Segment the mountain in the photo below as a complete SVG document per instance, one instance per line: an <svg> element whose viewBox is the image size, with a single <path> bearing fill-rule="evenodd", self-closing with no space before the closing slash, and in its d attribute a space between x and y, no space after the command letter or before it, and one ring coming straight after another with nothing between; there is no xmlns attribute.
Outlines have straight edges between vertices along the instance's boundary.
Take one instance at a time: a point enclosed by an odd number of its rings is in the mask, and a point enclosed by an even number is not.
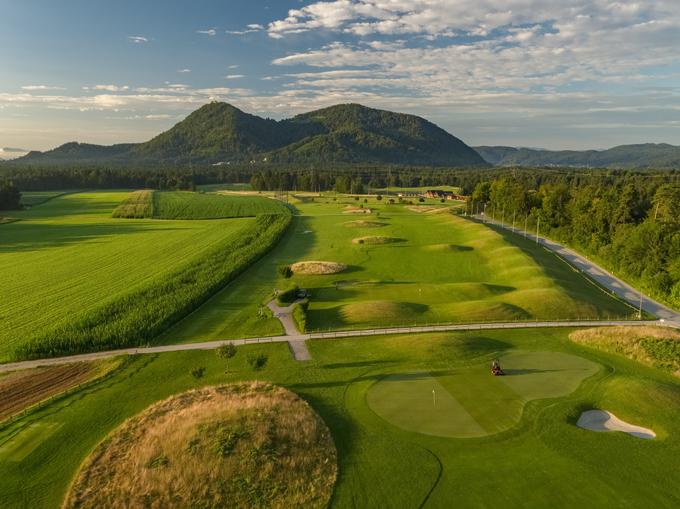
<svg viewBox="0 0 680 509"><path fill-rule="evenodd" d="M209 164L230 162L319 163L352 163L403 164L433 166L489 166L479 154L457 138L421 117L368 108L357 104L338 105L278 121L263 118L246 113L226 103L213 102L200 108L167 131L144 143L103 146L71 142L46 152L32 152L14 162L30 164L135 163L191 162Z"/></svg>
<svg viewBox="0 0 680 509"><path fill-rule="evenodd" d="M528 166L533 167L542 166L579 167L619 168L650 168L663 169L680 167L680 147L667 144L649 144L624 145L605 150L569 151L556 151L498 146L486 146L474 147L484 160L496 166Z"/></svg>

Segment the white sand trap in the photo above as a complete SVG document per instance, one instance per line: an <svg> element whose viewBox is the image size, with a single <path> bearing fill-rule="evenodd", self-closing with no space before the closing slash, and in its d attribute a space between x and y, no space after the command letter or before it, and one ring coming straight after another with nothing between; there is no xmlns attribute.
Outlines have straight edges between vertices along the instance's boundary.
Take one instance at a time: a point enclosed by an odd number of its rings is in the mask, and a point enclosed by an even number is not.
<svg viewBox="0 0 680 509"><path fill-rule="evenodd" d="M655 432L650 429L630 424L621 420L611 413L603 410L589 410L582 413L577 422L577 426L588 430L600 432L617 431L621 431L636 437L646 439L651 439L656 437Z"/></svg>

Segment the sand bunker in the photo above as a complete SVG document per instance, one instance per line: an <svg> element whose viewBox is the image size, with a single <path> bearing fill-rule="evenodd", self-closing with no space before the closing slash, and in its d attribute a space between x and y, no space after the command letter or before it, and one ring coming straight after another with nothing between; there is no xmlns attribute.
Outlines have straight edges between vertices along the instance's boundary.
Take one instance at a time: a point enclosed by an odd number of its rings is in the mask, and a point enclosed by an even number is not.
<svg viewBox="0 0 680 509"><path fill-rule="evenodd" d="M293 273L307 275L324 275L340 273L347 269L346 265L340 263L324 261L302 261L291 265L291 269Z"/></svg>
<svg viewBox="0 0 680 509"><path fill-rule="evenodd" d="M344 223L344 227L359 228L375 228L382 227L388 225L385 223L374 221L356 220L358 221L351 221Z"/></svg>
<svg viewBox="0 0 680 509"><path fill-rule="evenodd" d="M367 236L363 237L355 238L352 241L353 244L357 244L376 245L394 243L398 242L402 242L405 240L399 238L380 236Z"/></svg>
<svg viewBox="0 0 680 509"><path fill-rule="evenodd" d="M599 432L620 431L639 438L648 439L656 438L655 432L650 429L630 424L621 420L606 410L595 410L589 410L582 413L577 422L577 426L587 430Z"/></svg>

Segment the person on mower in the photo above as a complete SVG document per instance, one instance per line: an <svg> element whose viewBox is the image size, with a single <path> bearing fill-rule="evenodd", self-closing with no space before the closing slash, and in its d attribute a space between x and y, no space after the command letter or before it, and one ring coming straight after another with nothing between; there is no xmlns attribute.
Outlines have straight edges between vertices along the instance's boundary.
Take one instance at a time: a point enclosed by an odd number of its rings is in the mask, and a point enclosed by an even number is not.
<svg viewBox="0 0 680 509"><path fill-rule="evenodd" d="M492 362L491 371L494 376L500 376L504 375L503 371L498 360L496 359Z"/></svg>

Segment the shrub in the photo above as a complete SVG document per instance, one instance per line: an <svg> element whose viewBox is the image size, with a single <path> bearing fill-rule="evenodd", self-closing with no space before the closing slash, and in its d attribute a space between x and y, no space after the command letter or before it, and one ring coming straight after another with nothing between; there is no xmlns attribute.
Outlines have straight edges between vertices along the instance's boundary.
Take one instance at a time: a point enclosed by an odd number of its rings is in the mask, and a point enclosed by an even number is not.
<svg viewBox="0 0 680 509"><path fill-rule="evenodd" d="M220 359L228 360L232 358L236 355L237 351L236 347L232 343L228 343L223 345L216 349L216 354Z"/></svg>
<svg viewBox="0 0 680 509"><path fill-rule="evenodd" d="M190 372L193 377L197 379L199 379L203 377L205 373L206 369L205 367L194 367Z"/></svg>
<svg viewBox="0 0 680 509"><path fill-rule="evenodd" d="M257 355L251 354L247 357L247 361L253 370L258 370L263 369L266 365L268 361L268 356L262 353Z"/></svg>
<svg viewBox="0 0 680 509"><path fill-rule="evenodd" d="M297 305L294 309L292 315L294 321L299 331L303 333L307 331L307 314L306 312L310 301L306 300Z"/></svg>
<svg viewBox="0 0 680 509"><path fill-rule="evenodd" d="M278 267L278 274L287 279L293 276L293 272L291 268L290 265L283 265Z"/></svg>
<svg viewBox="0 0 680 509"><path fill-rule="evenodd" d="M277 296L277 303L281 305L285 304L289 304L293 303L296 299L299 291L299 288L296 284L288 289L280 292Z"/></svg>
<svg viewBox="0 0 680 509"><path fill-rule="evenodd" d="M376 199L377 201L381 201L382 199L382 195L378 194L376 197Z"/></svg>

